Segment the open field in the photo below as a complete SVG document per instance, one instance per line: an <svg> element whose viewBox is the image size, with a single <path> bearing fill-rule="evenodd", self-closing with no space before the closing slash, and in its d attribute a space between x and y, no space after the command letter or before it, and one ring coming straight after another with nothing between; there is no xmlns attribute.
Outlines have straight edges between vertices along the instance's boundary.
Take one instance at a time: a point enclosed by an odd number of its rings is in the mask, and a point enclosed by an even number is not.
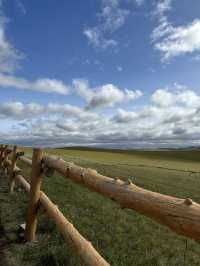
<svg viewBox="0 0 200 266"><path fill-rule="evenodd" d="M71 182L57 175L50 178L44 177L43 189L60 208L66 216L84 236L92 242L95 247L111 265L153 265L200 265L199 245L191 240L176 235L166 228L131 210L122 210L114 203ZM124 179L130 178L137 185L147 189L174 196L184 198L190 197L200 204L200 151L121 151L86 149L67 149L45 150L49 153L57 155L68 161L72 161L81 166L93 168L105 175L112 177L116 176ZM52 222L45 217L42 210L39 221L38 234L38 242L31 245L17 243L16 231L17 225L24 222L26 210L27 195L18 188L12 198L5 193L7 186L7 180L1 177L0 181L1 221L7 236L5 251L11 265L48 265L52 266L71 265L80 265L76 255L64 242ZM26 151L31 155L31 150Z"/></svg>

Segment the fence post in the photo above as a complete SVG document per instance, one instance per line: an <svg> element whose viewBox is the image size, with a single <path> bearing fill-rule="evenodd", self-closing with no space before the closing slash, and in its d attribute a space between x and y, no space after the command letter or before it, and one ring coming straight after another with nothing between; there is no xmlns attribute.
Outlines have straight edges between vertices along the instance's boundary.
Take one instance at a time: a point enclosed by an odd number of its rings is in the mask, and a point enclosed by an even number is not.
<svg viewBox="0 0 200 266"><path fill-rule="evenodd" d="M0 168L2 163L1 162L2 162L3 154L4 147L2 144L0 148Z"/></svg>
<svg viewBox="0 0 200 266"><path fill-rule="evenodd" d="M10 153L12 153L12 150L7 147L5 150L4 154L3 165L3 169L5 174L8 174L9 172L8 158Z"/></svg>
<svg viewBox="0 0 200 266"><path fill-rule="evenodd" d="M17 158L16 154L17 152L17 146L14 146L13 149L12 161L10 169L10 181L9 192L12 194L14 190L15 182L14 170L16 166Z"/></svg>
<svg viewBox="0 0 200 266"><path fill-rule="evenodd" d="M39 204L40 194L40 190L42 179L42 161L43 153L41 149L34 149L33 151L32 164L31 180L30 195L29 204L27 214L25 237L26 241L35 241L35 236L37 225L37 213Z"/></svg>
<svg viewBox="0 0 200 266"><path fill-rule="evenodd" d="M8 145L6 145L2 148L1 152L0 156L1 154L0 161L0 168L3 168L4 158L5 153L7 149Z"/></svg>
<svg viewBox="0 0 200 266"><path fill-rule="evenodd" d="M4 149L3 158L2 162L2 166L4 174L7 174L6 170L6 166L8 165L6 165L9 153L8 150L8 145L6 145Z"/></svg>

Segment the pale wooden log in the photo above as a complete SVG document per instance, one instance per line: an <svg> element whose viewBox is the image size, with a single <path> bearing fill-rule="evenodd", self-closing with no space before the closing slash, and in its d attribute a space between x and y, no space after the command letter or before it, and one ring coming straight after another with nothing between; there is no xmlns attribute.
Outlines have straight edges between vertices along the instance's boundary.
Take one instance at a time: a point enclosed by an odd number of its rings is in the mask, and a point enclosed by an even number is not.
<svg viewBox="0 0 200 266"><path fill-rule="evenodd" d="M10 168L10 181L9 192L12 194L14 192L15 182L15 178L14 171L16 166L17 158L16 154L17 150L17 146L15 146L13 147L12 160Z"/></svg>
<svg viewBox="0 0 200 266"><path fill-rule="evenodd" d="M42 192L41 191L41 196L40 201L46 210L48 214L55 222L62 234L66 241L70 241L79 255L84 264L90 266L104 266L109 265L98 253L93 247L91 243L84 238L64 216L60 211L57 206L53 204L47 196Z"/></svg>
<svg viewBox="0 0 200 266"><path fill-rule="evenodd" d="M91 243L92 242L87 241L65 217L55 204L49 199L45 193L41 191L40 194L40 202L47 212L48 215L56 224L64 238L67 242L71 242L72 245L84 264L88 266L107 266L111 265L107 263L94 248ZM21 184L25 189L28 193L30 190L30 186L28 182L20 175L16 176L17 181L21 183Z"/></svg>
<svg viewBox="0 0 200 266"><path fill-rule="evenodd" d="M16 181L20 183L23 187L28 194L30 191L30 185L25 179L22 175L18 174L16 176Z"/></svg>
<svg viewBox="0 0 200 266"><path fill-rule="evenodd" d="M32 160L24 156L20 156L22 157L19 157L19 160L26 164L26 165L31 167L32 165Z"/></svg>
<svg viewBox="0 0 200 266"><path fill-rule="evenodd" d="M179 234L189 237L200 243L200 205L189 199L181 199L146 190L139 187L131 183L130 181L124 182L118 179L113 179L99 174L94 170L81 168L72 163L68 163L61 159L57 159L46 155L43 159L44 164L55 169L64 176L82 185L107 197L120 204L121 208L127 208L132 209L157 221L162 224L167 226L172 230Z"/></svg>
<svg viewBox="0 0 200 266"><path fill-rule="evenodd" d="M31 183L30 196L28 209L27 213L27 217L26 228L25 237L27 241L35 241L35 237L37 225L37 211L39 202L40 194L40 190L42 179L42 159L43 153L41 149L34 149L33 152L32 166L31 179Z"/></svg>

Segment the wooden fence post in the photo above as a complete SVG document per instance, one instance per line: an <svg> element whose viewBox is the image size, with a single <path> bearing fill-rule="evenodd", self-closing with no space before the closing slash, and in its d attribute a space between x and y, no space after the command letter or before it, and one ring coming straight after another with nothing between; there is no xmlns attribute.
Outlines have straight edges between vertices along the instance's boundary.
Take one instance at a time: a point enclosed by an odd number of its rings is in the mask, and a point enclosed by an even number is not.
<svg viewBox="0 0 200 266"><path fill-rule="evenodd" d="M1 166L3 157L3 153L4 147L5 146L1 145L0 150L0 168Z"/></svg>
<svg viewBox="0 0 200 266"><path fill-rule="evenodd" d="M2 148L1 152L0 156L1 154L0 161L0 168L3 168L4 158L5 153L7 149L8 145L6 145Z"/></svg>
<svg viewBox="0 0 200 266"><path fill-rule="evenodd" d="M17 158L16 154L17 152L17 146L14 146L13 150L12 161L10 168L10 183L9 192L12 194L14 190L15 182L14 170L16 166Z"/></svg>
<svg viewBox="0 0 200 266"><path fill-rule="evenodd" d="M41 149L34 149L33 151L32 164L31 181L30 196L28 209L27 213L27 217L25 235L25 239L30 242L31 241L35 241L35 237L37 225L37 213L39 204L40 194L40 190L42 179L42 161L43 153Z"/></svg>
<svg viewBox="0 0 200 266"><path fill-rule="evenodd" d="M4 174L8 174L6 172L6 164L8 157L9 154L8 149L8 145L6 145L4 149L3 155L2 166Z"/></svg>

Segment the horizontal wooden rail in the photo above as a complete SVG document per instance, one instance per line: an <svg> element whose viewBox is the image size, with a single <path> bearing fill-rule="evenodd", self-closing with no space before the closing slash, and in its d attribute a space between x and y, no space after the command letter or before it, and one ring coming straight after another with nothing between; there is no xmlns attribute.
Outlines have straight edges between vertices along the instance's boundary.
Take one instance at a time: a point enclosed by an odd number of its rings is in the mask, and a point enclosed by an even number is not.
<svg viewBox="0 0 200 266"><path fill-rule="evenodd" d="M43 172L42 151L43 150L35 149L33 153L33 161L23 156L25 152L18 152L16 145L13 149L13 153L12 160L8 159L8 154L10 154L11 150L7 151L7 147L0 147L0 151L1 155L0 162L4 162L2 166L8 172L13 183L12 189L9 190L13 192L14 186L15 181L18 181L30 195L29 202L29 210L27 213L26 228L25 239L28 241L33 241L35 238L35 234L37 223L37 211L35 211L35 207L38 209L40 202L47 212L48 216L55 222L61 233L66 241L71 242L84 265L91 266L109 266L110 264L105 261L103 257L95 250L91 243L84 238L64 216L58 208L48 197L45 193L40 190L41 175L44 173L48 174L48 171ZM31 186L21 174L21 169L16 166L16 161L18 159L20 160L28 166L32 166L31 177Z"/></svg>
<svg viewBox="0 0 200 266"><path fill-rule="evenodd" d="M31 167L32 165L32 160L24 156L20 156L19 159L19 161L21 161L26 164L26 165Z"/></svg>
<svg viewBox="0 0 200 266"><path fill-rule="evenodd" d="M84 238L74 227L64 216L62 213L54 203L49 199L45 193L41 191L40 194L40 202L47 212L48 216L52 219L53 219L63 236L66 241L70 241L79 255L82 261L85 265L92 266L107 266L111 265L107 263L98 253L94 248L91 243ZM30 184L25 180L23 176L19 175L16 175L16 180L23 186L26 191L30 193Z"/></svg>
<svg viewBox="0 0 200 266"><path fill-rule="evenodd" d="M63 160L48 156L44 156L43 160L44 164L50 168L53 168L65 177L70 179L82 185L111 199L120 204L121 208L127 208L132 209L155 220L164 225L169 227L169 228L177 233L191 238L200 243L200 205L194 202L190 199L181 199L146 190L139 187L130 182L124 182L118 179L113 179L99 174L94 170L81 168L72 163L68 163Z"/></svg>
<svg viewBox="0 0 200 266"><path fill-rule="evenodd" d="M40 156L36 164L36 157L33 156L33 161L23 156L24 152L17 152L13 149L16 154L17 158L27 165L32 167L31 176L31 185L24 179L15 163L15 157L14 155L11 162L8 158L9 150L7 152L8 146L0 147L0 167L9 169L13 168L14 178L31 194L30 199L35 198L34 207L40 202L47 212L48 216L53 219L65 239L70 240L85 265L94 266L109 265L97 252L90 243L84 238L80 234L64 216L57 206L53 204L44 192L40 191L40 184L42 175L52 176L55 170L66 178L71 180L118 203L123 208L128 208L136 211L139 213L151 218L168 227L173 231L177 233L188 237L200 243L200 205L194 202L190 198L182 199L146 190L133 184L131 180L123 181L118 178L112 178L102 175L91 169L87 169L77 166L73 163L68 162L53 156ZM37 213L33 212L33 216L37 219ZM35 229L32 236L35 237ZM33 184L37 185L35 190ZM38 152L35 149L33 154ZM34 189L34 193L30 193Z"/></svg>

